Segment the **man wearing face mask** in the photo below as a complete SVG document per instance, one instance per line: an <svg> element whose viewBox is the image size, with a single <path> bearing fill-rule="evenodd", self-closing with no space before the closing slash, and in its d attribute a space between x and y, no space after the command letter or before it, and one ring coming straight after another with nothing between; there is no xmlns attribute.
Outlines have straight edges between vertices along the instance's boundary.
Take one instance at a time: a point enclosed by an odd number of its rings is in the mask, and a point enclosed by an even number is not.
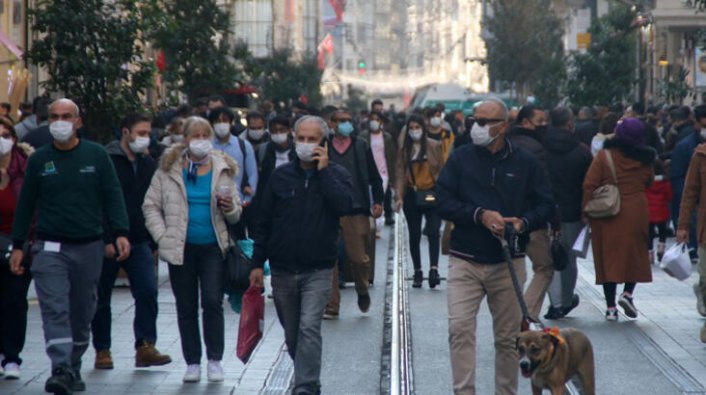
<svg viewBox="0 0 706 395"><path fill-rule="evenodd" d="M534 274L525 294L525 298L531 317L538 317L547 291L552 279L554 271L550 250L550 240L547 223L530 235L530 241L527 247L527 255L532 262L532 267ZM526 105L520 109L517 116L516 125L509 130L508 137L513 146L526 150L536 158L545 174L547 169L547 155L543 143L547 121L543 110L530 105Z"/></svg>
<svg viewBox="0 0 706 395"><path fill-rule="evenodd" d="M448 158L450 153L453 148L455 136L451 130L449 124L445 123L442 117L442 110L436 107L425 110L425 117L427 118L429 126L429 133L428 137L440 142L441 146L444 164Z"/></svg>
<svg viewBox="0 0 706 395"><path fill-rule="evenodd" d="M372 112L367 130L361 132L360 137L367 141L371 148L378 171L383 181L383 188L385 192L384 199L384 209L385 219L384 223L389 226L394 224L394 213L392 207L392 183L395 178L396 148L392 136L384 130L383 119L382 113L376 112Z"/></svg>
<svg viewBox="0 0 706 395"><path fill-rule="evenodd" d="M122 262L116 261L113 236L109 225L105 223L105 257L98 289L97 309L91 326L96 357L94 368L99 369L113 369L113 362L110 351L111 345L111 295L118 270L122 267L128 275L131 292L135 301L134 333L135 337L135 367L159 366L171 362L170 356L161 354L155 347L157 336L156 324L158 311L157 296L157 284L152 253L154 246L150 235L145 226L145 220L141 207L156 167L156 163L147 153L150 142L151 118L143 114L133 113L124 118L121 125L122 139L107 144L106 148L114 164L121 186L130 224L130 231L128 238L132 246L130 258Z"/></svg>
<svg viewBox="0 0 706 395"><path fill-rule="evenodd" d="M376 219L382 215L382 204L384 196L381 179L370 147L366 141L361 138L352 136L354 129L349 111L339 110L332 115L331 122L334 126L334 137L330 139L329 154L331 161L344 167L351 174L353 183L353 209L348 215L341 218L341 233L349 263L353 274L358 301L358 308L365 314L370 308L371 300L368 292L371 266L371 259L367 253L370 241L371 228L369 218L371 214ZM338 270L334 270L334 285L331 298L325 312L325 318L334 319L338 317L340 305L340 295L338 287ZM373 200L372 209L370 202L370 191L372 189Z"/></svg>
<svg viewBox="0 0 706 395"><path fill-rule="evenodd" d="M291 394L321 394L320 376L322 359L321 314L331 292L339 231L339 218L349 213L353 206L351 175L345 168L330 161L325 143L325 133L327 126L323 119L315 116L304 116L295 124L296 158L291 162L276 168L262 193L258 204L260 208L253 236L255 242L253 260L256 267L251 273L251 283L262 286L263 280L263 264L268 259L272 270L272 282L274 302L279 320L284 330L288 352L294 362L294 388Z"/></svg>
<svg viewBox="0 0 706 395"><path fill-rule="evenodd" d="M260 146L270 141L270 137L269 133L265 127L266 121L263 115L257 112L252 112L247 114L246 119L248 128L240 134L240 138L251 143L256 154L256 160L259 150Z"/></svg>
<svg viewBox="0 0 706 395"><path fill-rule="evenodd" d="M31 267L41 311L47 353L52 363L52 375L44 385L47 392L64 394L86 389L80 375L81 359L89 344L90 324L96 309L96 289L100 276L102 263L105 252L103 219L105 218L115 238L117 261L125 261L130 255L130 244L128 240L129 222L120 184L107 151L100 145L78 138L75 128L80 121L78 105L67 99L58 99L49 107L50 131L54 139L52 144L43 146L30 157L13 224L13 250L10 260L11 271L19 275L24 274L22 246L27 239L32 221L37 212L36 241L32 248L34 259Z"/></svg>
<svg viewBox="0 0 706 395"><path fill-rule="evenodd" d="M513 145L504 135L508 126L508 109L502 101L488 98L475 108L475 122L471 131L472 145L464 145L453 151L436 184L439 214L445 219L456 224L451 236L448 281L449 340L454 394L475 395L476 345L476 316L482 301L486 296L492 317L495 349L495 394L505 395L516 394L518 385L517 354L515 343L521 320L520 308L514 292L511 278L498 238L503 236L505 224L510 223L519 234L519 241L513 264L522 287L525 279L524 247L531 232L545 226L554 212L554 205L549 185L541 165L526 151Z"/></svg>
<svg viewBox="0 0 706 395"><path fill-rule="evenodd" d="M276 168L293 161L296 156L296 152L294 148L294 142L292 138L290 123L288 118L281 116L276 116L270 122L269 127L271 140L267 143L260 146L260 151L258 155L259 162L258 163L259 176L258 181L258 190L263 190L273 172Z"/></svg>

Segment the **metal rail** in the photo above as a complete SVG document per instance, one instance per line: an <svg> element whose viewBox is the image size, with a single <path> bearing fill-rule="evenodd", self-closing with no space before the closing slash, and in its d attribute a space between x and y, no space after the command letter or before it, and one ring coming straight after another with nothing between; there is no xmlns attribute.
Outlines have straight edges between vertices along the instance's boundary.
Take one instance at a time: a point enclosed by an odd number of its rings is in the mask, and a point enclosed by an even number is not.
<svg viewBox="0 0 706 395"><path fill-rule="evenodd" d="M409 319L409 309L405 276L406 270L406 236L404 224L404 216L396 214L394 233L394 251L392 281L392 312L391 316L392 324L392 330L390 376L390 395L408 395L414 393L413 380L411 328Z"/></svg>

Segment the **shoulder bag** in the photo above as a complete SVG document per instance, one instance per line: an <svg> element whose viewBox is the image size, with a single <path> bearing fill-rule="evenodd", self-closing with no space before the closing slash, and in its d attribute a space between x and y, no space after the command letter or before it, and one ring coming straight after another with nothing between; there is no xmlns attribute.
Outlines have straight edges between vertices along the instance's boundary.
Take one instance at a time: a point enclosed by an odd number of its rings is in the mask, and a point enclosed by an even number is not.
<svg viewBox="0 0 706 395"><path fill-rule="evenodd" d="M230 293L245 292L250 285L250 273L253 267L252 261L243 251L233 237L229 233L229 243L224 260L224 289L225 293Z"/></svg>
<svg viewBox="0 0 706 395"><path fill-rule="evenodd" d="M586 205L584 211L588 217L596 219L609 218L618 214L620 210L620 196L616 172L614 164L610 150L604 150L609 168L611 172L614 184L608 184L600 186L593 191L591 198Z"/></svg>
<svg viewBox="0 0 706 395"><path fill-rule="evenodd" d="M438 201L435 192L434 188L428 189L418 189L416 185L416 179L412 167L412 162L408 160L408 167L412 180L412 189L415 194L415 202L417 207L422 208L429 208L436 207Z"/></svg>

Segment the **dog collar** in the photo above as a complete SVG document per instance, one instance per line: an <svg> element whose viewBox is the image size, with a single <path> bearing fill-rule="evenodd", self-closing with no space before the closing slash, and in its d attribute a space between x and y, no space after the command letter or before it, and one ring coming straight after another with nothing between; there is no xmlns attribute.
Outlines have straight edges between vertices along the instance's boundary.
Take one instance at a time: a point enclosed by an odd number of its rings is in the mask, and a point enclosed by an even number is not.
<svg viewBox="0 0 706 395"><path fill-rule="evenodd" d="M549 365L553 360L556 355L557 350L558 346L565 343L565 340L560 334L558 327L554 327L552 328L545 328L543 331L544 333L549 334L552 342L552 351L549 358L542 363L539 367L539 369L543 369Z"/></svg>

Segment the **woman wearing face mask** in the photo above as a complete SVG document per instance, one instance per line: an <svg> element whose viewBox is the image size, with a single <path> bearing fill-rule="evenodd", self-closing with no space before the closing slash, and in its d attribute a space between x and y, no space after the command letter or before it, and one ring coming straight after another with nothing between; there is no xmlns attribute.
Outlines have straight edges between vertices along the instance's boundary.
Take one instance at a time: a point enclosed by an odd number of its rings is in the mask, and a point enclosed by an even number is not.
<svg viewBox="0 0 706 395"><path fill-rule="evenodd" d="M428 120L429 130L428 137L439 142L441 146L443 162L445 163L454 145L455 136L451 130L447 129L447 125L444 121L440 110L436 108L429 108L425 110L425 116Z"/></svg>
<svg viewBox="0 0 706 395"><path fill-rule="evenodd" d="M384 198L384 223L388 225L394 225L392 205L392 188L391 181L394 181L396 147L395 147L392 136L384 130L382 113L377 112L371 112L369 120L369 127L360 134L360 137L368 141L372 151L376 166L383 182ZM380 237L379 228L383 225L382 218L376 220L377 230L377 237Z"/></svg>
<svg viewBox="0 0 706 395"><path fill-rule="evenodd" d="M143 208L147 228L158 245L160 258L169 263L169 271L172 288L176 300L178 323L183 354L187 365L184 382L196 382L200 380L201 344L198 317L200 287L204 334L208 364L208 381L217 382L223 380L223 370L220 364L224 350L223 281L223 256L229 244L228 225L238 222L241 211L241 207L234 181L237 165L231 158L219 151L212 150L213 129L206 119L190 116L186 121L184 131L184 144L176 144L166 151L147 191Z"/></svg>
<svg viewBox="0 0 706 395"><path fill-rule="evenodd" d="M172 119L167 128L168 135L163 138L159 143L165 147L169 147L177 143L182 143L184 140L183 132L184 134L184 126L185 118L177 116Z"/></svg>
<svg viewBox="0 0 706 395"><path fill-rule="evenodd" d="M409 232L410 251L415 271L413 281L413 288L420 288L423 280L423 273L421 267L420 244L422 232L422 216L426 219L428 233L430 270L429 271L429 288L435 288L440 282L438 270L438 264L440 249L440 240L439 230L441 221L435 204L431 202L426 203L420 201L420 196L432 194L438 177L443 166L443 156L440 143L428 137L423 118L416 115L411 115L400 137L400 146L397 153L396 170L396 210L403 208Z"/></svg>
<svg viewBox="0 0 706 395"><path fill-rule="evenodd" d="M24 346L27 321L27 294L31 278L29 270L25 270L23 274L18 276L9 271L9 266L4 256L11 241L10 235L17 202L24 177L27 160L34 150L28 144L18 143L17 135L10 121L0 117L0 250L0 302L0 346L0 355L4 355L4 359L0 358L6 379L18 379L20 375L20 366L22 361L19 355Z"/></svg>

